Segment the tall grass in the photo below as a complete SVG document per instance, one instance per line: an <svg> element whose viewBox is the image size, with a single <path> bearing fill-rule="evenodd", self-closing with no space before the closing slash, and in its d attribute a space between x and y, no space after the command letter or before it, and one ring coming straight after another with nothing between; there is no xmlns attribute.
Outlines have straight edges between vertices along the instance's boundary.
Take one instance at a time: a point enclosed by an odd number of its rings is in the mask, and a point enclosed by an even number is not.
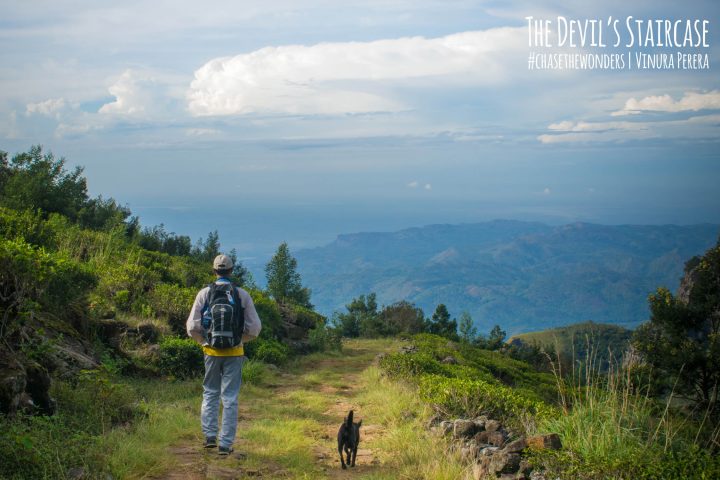
<svg viewBox="0 0 720 480"><path fill-rule="evenodd" d="M712 459L706 443L699 441L703 424L695 421L691 415L683 414L674 408L674 390L662 403L651 396L648 375L639 375L638 364L630 358L623 362L610 352L609 368L604 372L598 360L598 353L588 339L588 356L584 362L574 361L568 373L562 370L559 355L551 360L563 411L562 415L541 419L538 430L559 433L566 452L542 459L550 468L572 474L578 478L714 478L706 473L717 470L720 474L720 462Z"/></svg>
<svg viewBox="0 0 720 480"><path fill-rule="evenodd" d="M464 478L468 473L467 468L459 458L458 453L449 451L445 439L438 438L426 429L425 423L432 413L428 405L420 400L414 387L382 376L380 370L374 366L366 369L361 376L362 383L367 386L357 399L363 406L363 415L384 426L384 434L374 443L383 462L391 467L389 476L377 475L369 478L407 478L433 480L454 480Z"/></svg>

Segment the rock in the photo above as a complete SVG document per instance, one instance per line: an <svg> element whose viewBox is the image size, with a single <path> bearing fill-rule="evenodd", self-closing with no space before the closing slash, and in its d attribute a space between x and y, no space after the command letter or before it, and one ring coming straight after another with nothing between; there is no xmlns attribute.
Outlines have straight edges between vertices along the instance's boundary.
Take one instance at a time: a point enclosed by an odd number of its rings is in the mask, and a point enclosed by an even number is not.
<svg viewBox="0 0 720 480"><path fill-rule="evenodd" d="M292 340L302 340L307 338L307 329L295 324L285 321L282 324L283 334L284 338Z"/></svg>
<svg viewBox="0 0 720 480"><path fill-rule="evenodd" d="M0 354L0 413L11 416L16 413L20 404L22 395L25 391L27 380L25 369L11 353L3 348Z"/></svg>
<svg viewBox="0 0 720 480"><path fill-rule="evenodd" d="M523 458L520 463L519 470L519 472L525 476L525 477L529 476L532 471L533 471L533 467L528 460L529 459Z"/></svg>
<svg viewBox="0 0 720 480"><path fill-rule="evenodd" d="M540 435L527 438L527 443L528 447L538 450L546 449L553 450L560 450L562 447L561 441L559 435L555 433L545 435Z"/></svg>
<svg viewBox="0 0 720 480"><path fill-rule="evenodd" d="M106 319L98 321L97 325L97 333L102 342L116 350L120 350L120 344L122 335L128 331L129 326L124 322L112 319Z"/></svg>
<svg viewBox="0 0 720 480"><path fill-rule="evenodd" d="M442 421L442 416L439 414L434 414L434 415L430 417L427 423L427 428L432 429L430 428L438 427Z"/></svg>
<svg viewBox="0 0 720 480"><path fill-rule="evenodd" d="M81 480L87 478L85 468L83 467L75 467L68 470L66 475L69 480Z"/></svg>
<svg viewBox="0 0 720 480"><path fill-rule="evenodd" d="M472 437L475 433L475 425L473 421L464 419L458 419L453 422L453 433L456 438L462 437L467 438Z"/></svg>
<svg viewBox="0 0 720 480"><path fill-rule="evenodd" d="M454 428L454 426L453 422L449 421L441 421L440 424L441 432L445 435L446 435L452 432Z"/></svg>
<svg viewBox="0 0 720 480"><path fill-rule="evenodd" d="M502 451L499 451L492 455L489 466L489 471L492 473L514 473L519 470L521 458L520 454L514 453L506 453Z"/></svg>
<svg viewBox="0 0 720 480"><path fill-rule="evenodd" d="M473 442L470 442L468 445L464 446L460 449L460 454L462 459L467 462L474 461L480 456L481 450L480 446Z"/></svg>
<svg viewBox="0 0 720 480"><path fill-rule="evenodd" d="M530 474L529 478L531 479L529 480L546 480L544 473L536 470L533 470Z"/></svg>
<svg viewBox="0 0 720 480"><path fill-rule="evenodd" d="M477 431L481 431L485 430L485 425L488 420L489 419L485 416L481 416L476 418L472 421L475 423Z"/></svg>
<svg viewBox="0 0 720 480"><path fill-rule="evenodd" d="M160 336L160 333L157 327L153 324L149 322L145 322L137 325L137 333L140 340L145 343L157 343Z"/></svg>
<svg viewBox="0 0 720 480"><path fill-rule="evenodd" d="M31 362L25 366L26 374L26 385L25 389L38 409L39 413L46 415L52 415L55 411L55 400L51 398L49 392L51 384L51 378L47 371L37 363Z"/></svg>
<svg viewBox="0 0 720 480"><path fill-rule="evenodd" d="M485 431L477 433L474 437L474 441L481 445L492 445L497 447L501 447L504 443L506 439L505 435L499 431L491 432Z"/></svg>
<svg viewBox="0 0 720 480"><path fill-rule="evenodd" d="M524 436L520 438L509 443L505 446L503 450L509 453L519 453L523 451L527 446L527 442Z"/></svg>
<svg viewBox="0 0 720 480"><path fill-rule="evenodd" d="M441 362L441 363L446 364L458 364L458 360L454 357L449 355L450 356L446 356Z"/></svg>
<svg viewBox="0 0 720 480"><path fill-rule="evenodd" d="M487 420L485 423L485 430L492 432L499 430L501 426L500 422L496 420Z"/></svg>
<svg viewBox="0 0 720 480"><path fill-rule="evenodd" d="M481 449L480 454L483 456L491 456L496 452L500 450L500 448L498 447L492 446L488 446Z"/></svg>
<svg viewBox="0 0 720 480"><path fill-rule="evenodd" d="M410 346L404 346L400 347L400 352L403 353L408 354L417 352L418 350L417 346L413 345L408 345Z"/></svg>

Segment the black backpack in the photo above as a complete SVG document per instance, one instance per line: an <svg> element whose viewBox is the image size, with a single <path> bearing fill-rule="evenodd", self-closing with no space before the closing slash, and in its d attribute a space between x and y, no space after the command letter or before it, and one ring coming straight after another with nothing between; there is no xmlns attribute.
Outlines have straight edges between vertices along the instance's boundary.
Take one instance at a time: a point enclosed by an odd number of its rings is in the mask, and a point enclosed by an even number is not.
<svg viewBox="0 0 720 480"><path fill-rule="evenodd" d="M208 300L205 309L204 321L209 345L214 348L223 349L234 347L241 343L244 326L244 310L235 285L231 283L210 283L209 288Z"/></svg>

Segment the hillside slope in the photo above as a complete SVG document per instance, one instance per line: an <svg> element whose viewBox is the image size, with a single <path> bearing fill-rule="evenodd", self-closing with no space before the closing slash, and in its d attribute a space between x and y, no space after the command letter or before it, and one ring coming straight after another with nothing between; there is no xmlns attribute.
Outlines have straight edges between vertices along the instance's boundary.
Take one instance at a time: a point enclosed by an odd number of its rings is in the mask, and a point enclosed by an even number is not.
<svg viewBox="0 0 720 480"><path fill-rule="evenodd" d="M470 312L482 333L499 323L511 334L542 329L590 320L600 323L635 325L647 319L647 295L661 285L676 289L686 259L704 251L716 242L719 229L717 225L609 226L579 223L555 227L536 223L499 220L485 223L456 225L435 225L389 233L362 233L340 236L327 246L296 252L304 283L312 288L314 304L325 314L342 309L349 299L364 293L376 292L380 303L388 304L403 298L415 303L428 314L440 303L445 303L455 317L465 310Z"/></svg>

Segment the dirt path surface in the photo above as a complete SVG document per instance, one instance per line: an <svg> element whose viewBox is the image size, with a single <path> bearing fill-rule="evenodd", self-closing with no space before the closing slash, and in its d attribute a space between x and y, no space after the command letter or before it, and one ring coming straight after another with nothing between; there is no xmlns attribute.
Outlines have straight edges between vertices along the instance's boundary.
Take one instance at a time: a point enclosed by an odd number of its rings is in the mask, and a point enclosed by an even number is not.
<svg viewBox="0 0 720 480"><path fill-rule="evenodd" d="M296 364L281 372L276 373L262 386L243 386L240 395L238 431L234 453L225 457L218 456L216 449L206 450L202 448L202 436L174 445L167 450L174 466L166 475L154 478L165 480L188 479L192 480L249 478L312 479L376 478L384 473L381 455L375 445L383 436L385 428L362 415L367 406L361 396L365 386L362 371L371 365L378 354L391 348L389 342L373 344L348 342L339 356L311 356L303 358ZM355 467L342 470L337 450L337 430L350 409L354 410L355 421L362 419L361 440Z"/></svg>

